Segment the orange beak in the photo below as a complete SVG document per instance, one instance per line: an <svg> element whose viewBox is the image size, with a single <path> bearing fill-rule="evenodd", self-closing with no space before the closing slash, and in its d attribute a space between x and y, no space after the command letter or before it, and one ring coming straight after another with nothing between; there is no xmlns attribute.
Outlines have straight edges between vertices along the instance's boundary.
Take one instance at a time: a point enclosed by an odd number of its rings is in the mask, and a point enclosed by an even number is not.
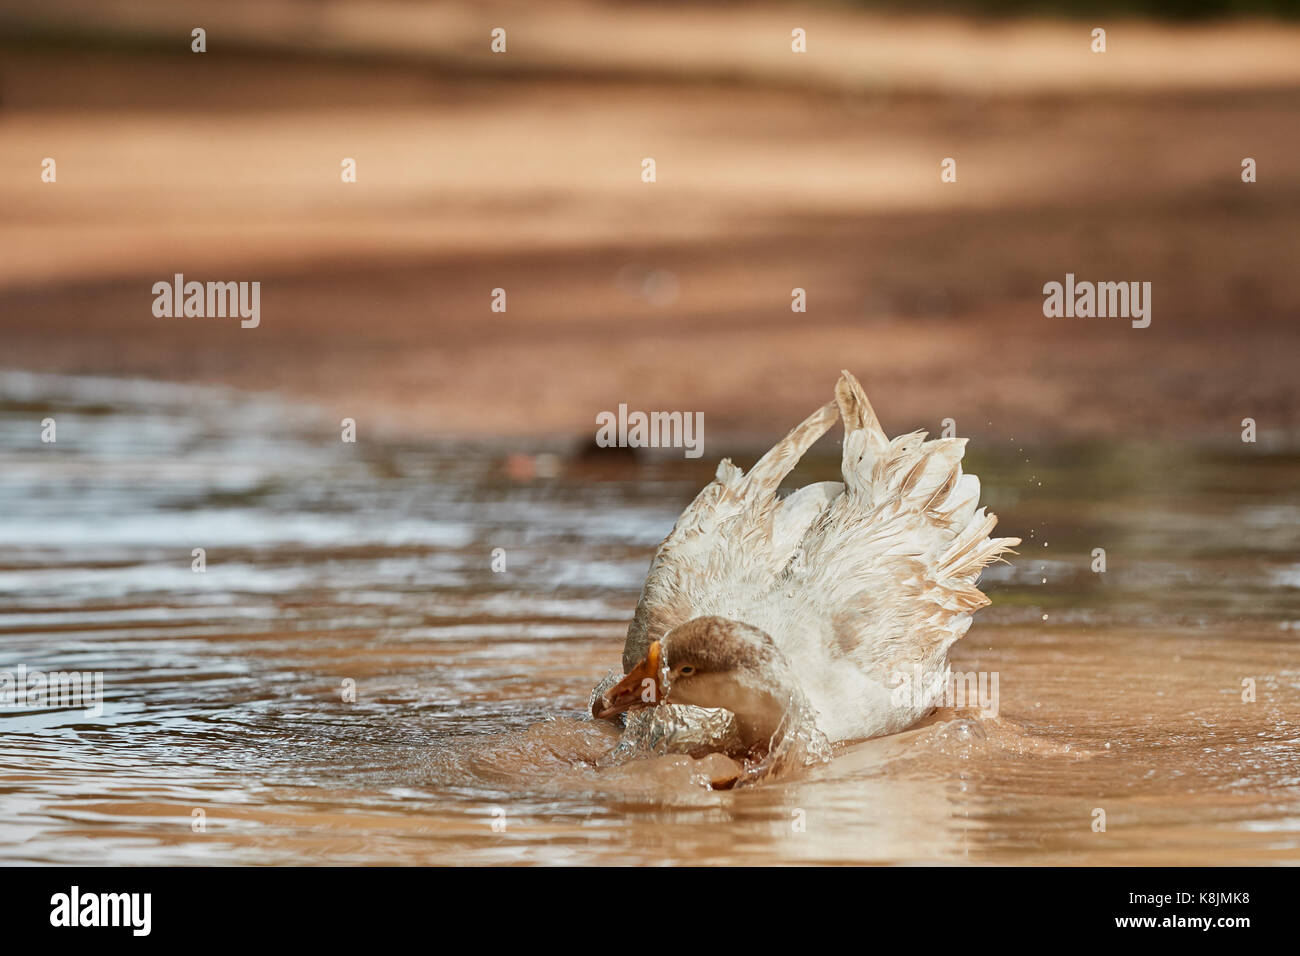
<svg viewBox="0 0 1300 956"><path fill-rule="evenodd" d="M646 657L639 663L617 684L609 689L593 704L592 713L596 719L607 719L636 706L657 704L662 696L662 688L659 677L661 658L660 641L653 641L650 646Z"/></svg>

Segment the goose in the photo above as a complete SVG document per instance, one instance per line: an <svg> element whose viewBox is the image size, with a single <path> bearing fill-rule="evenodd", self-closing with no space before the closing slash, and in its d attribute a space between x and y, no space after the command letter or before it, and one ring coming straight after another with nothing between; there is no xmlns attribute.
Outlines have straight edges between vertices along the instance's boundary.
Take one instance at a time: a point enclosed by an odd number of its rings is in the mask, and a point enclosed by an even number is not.
<svg viewBox="0 0 1300 956"><path fill-rule="evenodd" d="M627 633L620 671L614 670L592 690L592 718L619 722L624 728L618 749L626 755L651 752L722 753L743 759L748 772L763 775L777 767L829 759L834 744L895 733L911 727L932 711L943 694L944 680L909 681L912 674L948 675L947 652L968 630L975 611L991 602L976 586L982 570L1021 541L1013 537L989 537L998 519L978 506L980 480L961 470L966 438L927 439L925 431L887 438L857 378L845 370L835 386L835 400L815 411L765 454L746 475L728 459L683 513L654 556ZM808 449L838 420L843 421L842 482L817 482L778 499L777 488Z"/></svg>

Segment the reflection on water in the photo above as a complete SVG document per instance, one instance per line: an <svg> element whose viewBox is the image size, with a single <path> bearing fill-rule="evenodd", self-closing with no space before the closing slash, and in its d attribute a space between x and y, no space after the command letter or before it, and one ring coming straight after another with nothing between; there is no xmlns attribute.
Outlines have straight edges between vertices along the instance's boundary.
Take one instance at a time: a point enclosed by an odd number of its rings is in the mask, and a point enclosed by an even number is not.
<svg viewBox="0 0 1300 956"><path fill-rule="evenodd" d="M351 445L318 416L278 404L209 389L5 373L0 380L0 670L103 671L103 714L76 709L0 711L0 860L70 863L355 863L911 861L1153 863L1300 861L1300 457L1249 445L1213 453L1122 445L1051 451L977 435L969 457L1007 531L1025 537L1020 558L985 575L993 599L955 655L958 668L1000 673L998 717L948 716L906 734L845 747L831 764L742 792L711 792L687 757L600 767L613 735L582 715L592 683L618 660L626 622L654 547L713 467L706 461L563 459L538 469L515 449L384 443L365 433ZM834 447L797 474L799 482L835 476ZM56 419L57 443L40 442L44 418ZM1107 572L1091 572L1094 548L1105 548ZM193 549L206 549L206 572L192 571ZM1096 809L1105 810L1106 832L1093 832ZM1256 701L1242 702L1245 679L1254 681ZM498 547L507 568L491 570Z"/></svg>

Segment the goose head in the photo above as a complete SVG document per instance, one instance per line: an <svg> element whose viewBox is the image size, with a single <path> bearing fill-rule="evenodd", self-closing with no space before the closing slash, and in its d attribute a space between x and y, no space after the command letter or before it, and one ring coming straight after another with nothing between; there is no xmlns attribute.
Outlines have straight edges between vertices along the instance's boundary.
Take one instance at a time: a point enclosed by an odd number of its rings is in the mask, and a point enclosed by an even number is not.
<svg viewBox="0 0 1300 956"><path fill-rule="evenodd" d="M669 632L661 641L653 641L645 658L593 704L593 716L604 720L633 708L666 703L725 709L734 715L742 741L749 748L769 749L780 734L796 697L786 660L766 632L741 622L714 616L694 618Z"/></svg>

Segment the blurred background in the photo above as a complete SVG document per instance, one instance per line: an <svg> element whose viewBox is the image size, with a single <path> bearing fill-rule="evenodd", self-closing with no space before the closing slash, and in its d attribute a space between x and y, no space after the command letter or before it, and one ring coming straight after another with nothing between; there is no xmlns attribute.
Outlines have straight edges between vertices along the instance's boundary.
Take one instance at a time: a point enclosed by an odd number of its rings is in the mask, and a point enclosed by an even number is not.
<svg viewBox="0 0 1300 956"><path fill-rule="evenodd" d="M351 0L0 2L0 326L6 367L125 375L279 391L383 427L436 436L590 436L596 412L618 407L704 411L710 434L763 439L825 399L841 366L856 371L891 429L935 428L944 417L1009 436L1235 439L1247 415L1270 441L1295 439L1300 179L1300 23L1269 18L1280 2L867 4L863 3L416 2ZM151 284L179 272L193 279L262 281L262 327L153 318ZM1044 319L1041 287L1070 271L1081 279L1153 282L1153 325L1140 332L1117 320ZM40 161L57 159L58 184L41 183ZM807 289L807 314L790 312L792 288ZM1258 161L1258 183L1241 183L1243 157ZM492 28L507 29L507 53L490 52ZM490 312L492 288L507 290L508 312ZM340 182L342 158L357 160L357 183ZM657 183L640 182L642 158L657 160ZM1091 30L1107 29L1107 53L1091 53ZM207 53L190 52L193 27L207 30ZM939 181L943 158L956 159L957 183ZM791 29L806 30L807 53L791 53Z"/></svg>

